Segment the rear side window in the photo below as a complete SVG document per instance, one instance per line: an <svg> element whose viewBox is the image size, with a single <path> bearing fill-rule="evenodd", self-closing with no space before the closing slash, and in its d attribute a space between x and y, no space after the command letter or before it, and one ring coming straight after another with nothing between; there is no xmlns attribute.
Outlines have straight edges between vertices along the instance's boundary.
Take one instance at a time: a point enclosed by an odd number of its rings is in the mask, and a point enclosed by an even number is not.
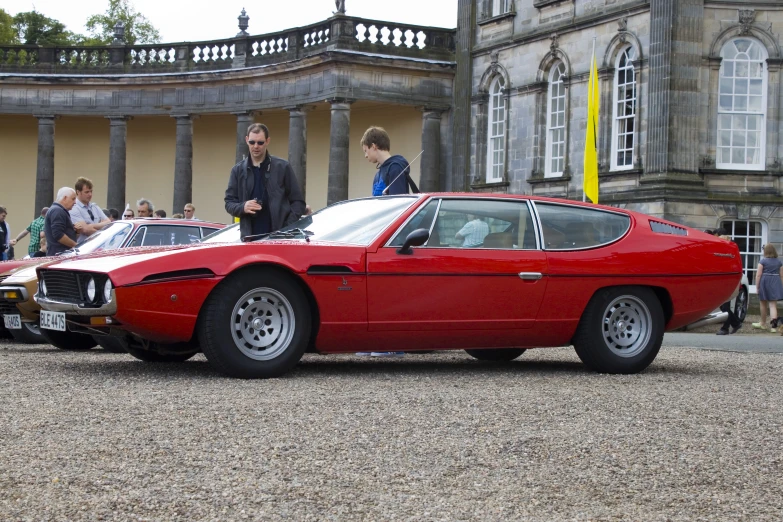
<svg viewBox="0 0 783 522"><path fill-rule="evenodd" d="M628 230L630 226L630 216L596 209L564 205L536 202L535 206L541 223L545 250L575 250L595 247L615 241L623 236Z"/></svg>

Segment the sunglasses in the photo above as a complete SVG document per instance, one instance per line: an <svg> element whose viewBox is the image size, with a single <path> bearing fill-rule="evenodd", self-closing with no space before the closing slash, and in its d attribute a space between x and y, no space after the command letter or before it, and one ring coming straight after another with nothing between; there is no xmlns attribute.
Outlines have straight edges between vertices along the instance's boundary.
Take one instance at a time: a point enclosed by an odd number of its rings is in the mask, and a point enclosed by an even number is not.
<svg viewBox="0 0 783 522"><path fill-rule="evenodd" d="M126 214L122 216L124 217L122 218L131 218L134 216L130 214Z"/></svg>
<svg viewBox="0 0 783 522"><path fill-rule="evenodd" d="M266 141L262 140L256 141L252 140L248 140L248 142L246 142L250 145L254 145L256 144L260 145L264 145Z"/></svg>
<svg viewBox="0 0 783 522"><path fill-rule="evenodd" d="M88 207L87 211L91 221L94 221L95 219L95 218L93 214L89 208Z"/></svg>

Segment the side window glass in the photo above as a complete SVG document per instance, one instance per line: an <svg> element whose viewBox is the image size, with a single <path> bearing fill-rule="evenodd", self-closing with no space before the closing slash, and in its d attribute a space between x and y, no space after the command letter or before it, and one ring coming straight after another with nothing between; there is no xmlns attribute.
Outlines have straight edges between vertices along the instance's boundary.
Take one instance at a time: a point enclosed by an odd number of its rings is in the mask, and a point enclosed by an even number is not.
<svg viewBox="0 0 783 522"><path fill-rule="evenodd" d="M507 249L536 249L535 232L532 219L526 202L501 200L443 199L429 242L427 246L433 247Z"/></svg>
<svg viewBox="0 0 783 522"><path fill-rule="evenodd" d="M221 229L206 227L201 227L201 237L203 238Z"/></svg>
<svg viewBox="0 0 783 522"><path fill-rule="evenodd" d="M137 247L143 245L144 238L146 231L146 227L140 227L137 231L132 241L127 247Z"/></svg>
<svg viewBox="0 0 783 522"><path fill-rule="evenodd" d="M438 199L434 199L429 202L412 217L400 230L389 245L396 247L401 247L409 234L417 229L423 228L429 230L431 227L439 201Z"/></svg>
<svg viewBox="0 0 783 522"><path fill-rule="evenodd" d="M624 215L595 209L543 203L534 203L541 222L545 250L571 250L595 247L612 242L622 237L630 227L630 218Z"/></svg>
<svg viewBox="0 0 783 522"><path fill-rule="evenodd" d="M155 225L148 227L142 243L143 246L159 246L189 244L200 240L200 232L198 227L175 226Z"/></svg>

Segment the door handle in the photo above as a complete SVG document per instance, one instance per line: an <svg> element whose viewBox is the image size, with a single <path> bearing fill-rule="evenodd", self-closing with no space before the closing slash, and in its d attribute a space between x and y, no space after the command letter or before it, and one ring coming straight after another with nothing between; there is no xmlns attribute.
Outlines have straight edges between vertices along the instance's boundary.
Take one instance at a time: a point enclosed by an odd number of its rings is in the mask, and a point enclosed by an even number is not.
<svg viewBox="0 0 783 522"><path fill-rule="evenodd" d="M542 279L543 275L540 273L526 272L522 272L518 274L521 279L526 280L538 280Z"/></svg>

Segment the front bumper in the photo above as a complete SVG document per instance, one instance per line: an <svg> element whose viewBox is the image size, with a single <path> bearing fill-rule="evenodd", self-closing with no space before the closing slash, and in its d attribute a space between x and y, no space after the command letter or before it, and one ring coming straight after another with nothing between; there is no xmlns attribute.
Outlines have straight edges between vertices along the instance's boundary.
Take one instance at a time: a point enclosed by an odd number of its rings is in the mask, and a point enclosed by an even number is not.
<svg viewBox="0 0 783 522"><path fill-rule="evenodd" d="M45 310L57 312L63 312L83 316L111 316L116 314L117 310L116 298L114 289L112 289L110 302L97 306L88 306L84 304L67 302L55 300L42 295L40 291L34 295L35 301Z"/></svg>

